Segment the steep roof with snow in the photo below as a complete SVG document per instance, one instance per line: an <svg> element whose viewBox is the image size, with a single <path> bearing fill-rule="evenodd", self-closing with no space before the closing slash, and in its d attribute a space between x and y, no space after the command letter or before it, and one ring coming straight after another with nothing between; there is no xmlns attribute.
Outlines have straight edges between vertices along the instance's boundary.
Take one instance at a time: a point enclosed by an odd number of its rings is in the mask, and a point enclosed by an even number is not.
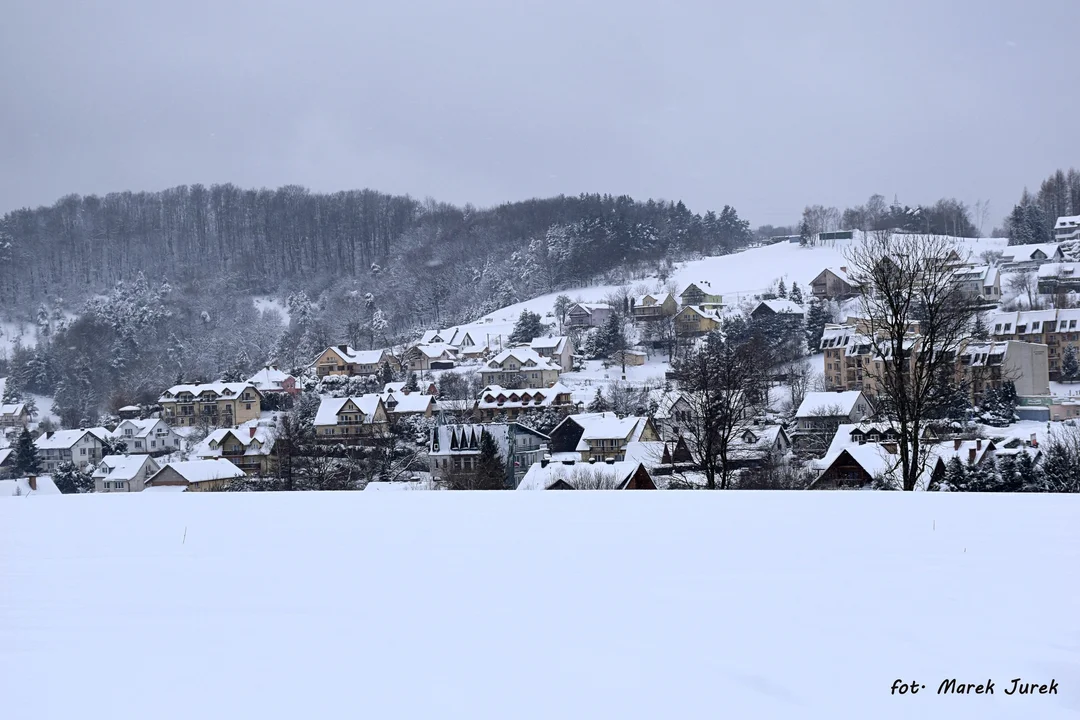
<svg viewBox="0 0 1080 720"><path fill-rule="evenodd" d="M279 391L283 389L283 383L293 377L273 366L266 366L254 374L247 382L253 385L261 391Z"/></svg>
<svg viewBox="0 0 1080 720"><path fill-rule="evenodd" d="M837 416L850 414L860 400L864 400L863 395L860 391L845 391L843 392L807 392L796 413L797 418L819 416L824 412L835 412Z"/></svg>
<svg viewBox="0 0 1080 720"><path fill-rule="evenodd" d="M1023 262L1031 259L1039 251L1048 258L1052 259L1056 257L1060 257L1060 246L1056 243L1043 243L1041 244L1015 245L1006 247L1003 251L1002 261L1007 262Z"/></svg>
<svg viewBox="0 0 1080 720"><path fill-rule="evenodd" d="M407 394L403 392L385 392L380 395L387 410L396 413L422 413L433 407L435 400L433 396L416 392L411 392Z"/></svg>
<svg viewBox="0 0 1080 720"><path fill-rule="evenodd" d="M518 486L517 490L546 490L562 480L576 489L623 489L642 464L634 461L621 461L612 463L576 463L572 465L566 465L560 462L551 462L545 467L540 463L534 463L525 474Z"/></svg>
<svg viewBox="0 0 1080 720"><path fill-rule="evenodd" d="M648 421L647 418L634 416L619 418L615 413L609 412L602 413L586 413L568 416L559 425L572 421L583 429L581 437L575 449L580 452L590 451L593 440L618 440L624 442L630 442L639 441Z"/></svg>
<svg viewBox="0 0 1080 720"><path fill-rule="evenodd" d="M170 468L190 483L204 482L214 480L244 477L245 472L226 459L215 459L213 460L199 460L168 463L161 469ZM147 481L151 484L161 471Z"/></svg>
<svg viewBox="0 0 1080 720"><path fill-rule="evenodd" d="M111 437L111 433L106 428L88 428L90 429L62 430L44 434L35 440L35 445L39 450L52 449L66 449L70 448L82 439L85 435L89 434L99 440Z"/></svg>
<svg viewBox="0 0 1080 720"><path fill-rule="evenodd" d="M517 347L504 350L489 360L486 364L486 369L497 370L502 370L501 365L511 359L515 359L523 370L560 370L559 366L554 364L547 358L540 355L530 347Z"/></svg>
<svg viewBox="0 0 1080 720"><path fill-rule="evenodd" d="M194 452L197 457L204 458L221 457L223 453L223 445L231 438L244 448L244 456L259 456L271 454L275 443L275 435L271 429L263 426L250 427L235 429L218 429L209 434L197 447Z"/></svg>
<svg viewBox="0 0 1080 720"><path fill-rule="evenodd" d="M124 433L125 429L130 428L133 432L131 437L138 438L147 438L159 425L165 430L169 429L167 423L158 418L149 418L147 419L133 419L123 420L111 434L111 437L122 439L128 437Z"/></svg>
<svg viewBox="0 0 1080 720"><path fill-rule="evenodd" d="M7 416L16 417L24 413L26 408L25 403L11 403L0 405L0 416Z"/></svg>
<svg viewBox="0 0 1080 720"><path fill-rule="evenodd" d="M57 495L61 494L50 475L38 475L36 479L37 490L31 490L28 477L5 480L0 480L0 498L11 497L23 497L31 495Z"/></svg>
<svg viewBox="0 0 1080 720"><path fill-rule="evenodd" d="M336 425L338 421L338 414L350 400L364 416L364 423L368 424L373 421L373 417L382 401L381 394L369 393L365 395L341 398L322 398L313 423L317 426L325 426Z"/></svg>
<svg viewBox="0 0 1080 720"><path fill-rule="evenodd" d="M374 365L379 364L384 360L385 350L375 350L363 351L355 349L348 345L335 345L326 347L316 360L308 366L313 368L327 351L332 351L344 360L347 364L357 364Z"/></svg>
<svg viewBox="0 0 1080 720"><path fill-rule="evenodd" d="M452 359L457 356L458 348L449 344L441 343L422 344L415 345L413 350L422 354L431 359L439 359L441 358Z"/></svg>
<svg viewBox="0 0 1080 720"><path fill-rule="evenodd" d="M239 396L247 389L258 390L249 382L218 382L216 383L194 384L183 384L172 386L159 397L159 402L166 402L173 401L179 394L188 393L196 397L204 394L226 398L233 398Z"/></svg>
<svg viewBox="0 0 1080 720"><path fill-rule="evenodd" d="M1080 215L1076 215L1072 216L1062 216L1058 217L1054 227L1055 230L1076 228L1080 227Z"/></svg>
<svg viewBox="0 0 1080 720"><path fill-rule="evenodd" d="M566 336L554 336L550 337L534 338L530 343L530 347L534 350L550 350L555 353L561 353L568 339Z"/></svg>
<svg viewBox="0 0 1080 720"><path fill-rule="evenodd" d="M1080 263L1047 263L1040 266L1037 272L1039 278L1075 278L1080 277L1078 270L1080 267Z"/></svg>
<svg viewBox="0 0 1080 720"><path fill-rule="evenodd" d="M476 406L481 409L488 409L534 407L547 407L552 405L560 395L569 395L572 391L563 384L557 382L548 388L531 388L513 389L505 388L496 384L486 386L481 393Z"/></svg>
<svg viewBox="0 0 1080 720"><path fill-rule="evenodd" d="M132 455L106 455L96 466L92 475L95 478L107 478L111 480L133 480L151 458L145 454L134 454Z"/></svg>
<svg viewBox="0 0 1080 720"><path fill-rule="evenodd" d="M787 299L772 299L762 301L758 307L764 306L770 309L775 313L780 314L787 314L802 315L806 313L803 307Z"/></svg>
<svg viewBox="0 0 1080 720"><path fill-rule="evenodd" d="M14 452L14 448L2 448L0 451L0 467L12 456Z"/></svg>

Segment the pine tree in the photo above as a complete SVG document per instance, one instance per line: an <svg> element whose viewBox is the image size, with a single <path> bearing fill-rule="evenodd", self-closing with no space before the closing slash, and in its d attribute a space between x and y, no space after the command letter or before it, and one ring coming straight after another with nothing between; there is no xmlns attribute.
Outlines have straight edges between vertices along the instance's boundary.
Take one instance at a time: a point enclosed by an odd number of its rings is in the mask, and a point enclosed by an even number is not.
<svg viewBox="0 0 1080 720"><path fill-rule="evenodd" d="M603 412L607 411L608 407L607 402L598 386L595 396L587 407L588 412L592 413Z"/></svg>
<svg viewBox="0 0 1080 720"><path fill-rule="evenodd" d="M62 494L71 494L92 492L94 487L92 476L71 462L66 462L60 464L53 473L52 479Z"/></svg>
<svg viewBox="0 0 1080 720"><path fill-rule="evenodd" d="M999 482L999 490L1002 492L1020 492L1023 488L1023 479L1018 467L1017 457L1010 455L1001 455L997 462ZM1026 453L1021 453L1021 455L1026 455Z"/></svg>
<svg viewBox="0 0 1080 720"><path fill-rule="evenodd" d="M410 372L403 389L408 392L415 392L419 391L419 387L418 378L416 372Z"/></svg>
<svg viewBox="0 0 1080 720"><path fill-rule="evenodd" d="M103 455L120 455L127 454L128 450L128 446L123 437L117 437L109 436L101 440L103 448Z"/></svg>
<svg viewBox="0 0 1080 720"><path fill-rule="evenodd" d="M1078 362L1077 351L1076 347L1070 344L1065 347L1061 367L1061 379L1070 382L1077 380L1080 375L1080 362Z"/></svg>
<svg viewBox="0 0 1080 720"><path fill-rule="evenodd" d="M819 352L822 338L826 324L833 322L832 314L825 304L817 300L811 300L806 316L806 336L807 344L811 352Z"/></svg>
<svg viewBox="0 0 1080 720"><path fill-rule="evenodd" d="M989 331L983 318L982 313L976 313L974 322L972 327L971 334L972 338L979 340L987 340L989 337Z"/></svg>
<svg viewBox="0 0 1080 720"><path fill-rule="evenodd" d="M787 299L788 295L786 286L784 282L783 277L778 281L777 292L778 297L783 299Z"/></svg>
<svg viewBox="0 0 1080 720"><path fill-rule="evenodd" d="M509 338L510 343L528 343L534 339L543 335L544 327L539 314L523 309Z"/></svg>
<svg viewBox="0 0 1080 720"><path fill-rule="evenodd" d="M384 361L380 367L380 372L379 379L383 386L394 381L394 375L393 370L387 361Z"/></svg>
<svg viewBox="0 0 1080 720"><path fill-rule="evenodd" d="M967 489L967 471L958 457L954 456L946 465L944 476L941 483L941 489L945 491L963 491Z"/></svg>
<svg viewBox="0 0 1080 720"><path fill-rule="evenodd" d="M507 469L505 464L500 456L498 447L492 435L485 430L481 433L480 444L480 453L477 463L477 472L474 488L482 490L498 490L506 488Z"/></svg>
<svg viewBox="0 0 1080 720"><path fill-rule="evenodd" d="M801 306L804 302L803 295L800 286L793 281L791 287L789 294L789 298L792 302Z"/></svg>
<svg viewBox="0 0 1080 720"><path fill-rule="evenodd" d="M14 454L15 471L19 476L37 475L40 471L40 462L34 442L29 430L24 428L17 439Z"/></svg>

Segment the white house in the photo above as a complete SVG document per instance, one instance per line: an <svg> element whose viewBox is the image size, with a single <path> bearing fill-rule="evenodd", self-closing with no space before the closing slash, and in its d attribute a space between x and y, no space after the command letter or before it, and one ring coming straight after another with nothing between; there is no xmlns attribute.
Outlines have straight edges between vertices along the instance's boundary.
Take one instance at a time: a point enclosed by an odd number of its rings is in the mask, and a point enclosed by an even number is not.
<svg viewBox="0 0 1080 720"><path fill-rule="evenodd" d="M156 418L142 419L130 419L122 421L110 435L114 438L122 439L126 442L128 452L135 454L144 453L156 455L174 452L180 449L181 438L164 420Z"/></svg>
<svg viewBox="0 0 1080 720"><path fill-rule="evenodd" d="M1080 215L1064 216L1058 217L1054 228L1055 240L1059 242L1080 239Z"/></svg>
<svg viewBox="0 0 1080 720"><path fill-rule="evenodd" d="M569 372L573 370L573 356L574 348L572 340L565 336L553 336L542 338L534 338L528 346L539 355L557 364L563 372Z"/></svg>
<svg viewBox="0 0 1080 720"><path fill-rule="evenodd" d="M139 492L144 489L146 480L159 471L161 466L148 454L131 454L129 455L107 455L97 465L92 474L96 493L118 492Z"/></svg>
<svg viewBox="0 0 1080 720"><path fill-rule="evenodd" d="M43 434L34 441L41 463L43 471L50 473L63 463L71 462L80 467L90 464L97 464L103 456L103 440L109 438L111 434L106 428L96 428L73 430L62 430Z"/></svg>
<svg viewBox="0 0 1080 720"><path fill-rule="evenodd" d="M539 354L531 348L520 347L505 350L490 359L480 371L482 382L486 385L516 385L515 380L521 377L523 386L529 388L546 388L558 382L561 369L557 364Z"/></svg>

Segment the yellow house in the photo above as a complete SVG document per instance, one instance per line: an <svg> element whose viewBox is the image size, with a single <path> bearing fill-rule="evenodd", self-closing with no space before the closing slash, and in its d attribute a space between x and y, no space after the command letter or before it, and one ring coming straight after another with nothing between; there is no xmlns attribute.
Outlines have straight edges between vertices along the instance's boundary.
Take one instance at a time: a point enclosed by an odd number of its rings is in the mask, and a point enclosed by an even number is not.
<svg viewBox="0 0 1080 720"><path fill-rule="evenodd" d="M193 426L204 420L217 427L231 427L260 417L262 396L254 386L246 382L233 383L213 383L198 385L177 385L168 389L160 396L158 401L162 408L162 419L172 426Z"/></svg>
<svg viewBox="0 0 1080 720"><path fill-rule="evenodd" d="M318 441L356 444L370 438L380 436L389 429L389 417L383 399L379 394L365 394L365 395L343 398L323 398L314 420L314 426Z"/></svg>
<svg viewBox="0 0 1080 720"><path fill-rule="evenodd" d="M652 294L631 298L631 311L634 321L649 321L676 315L678 308L678 304L670 292L664 295Z"/></svg>
<svg viewBox="0 0 1080 720"><path fill-rule="evenodd" d="M715 311L689 305L683 308L675 317L675 331L677 336L690 336L701 335L719 328L721 323L720 317Z"/></svg>
<svg viewBox="0 0 1080 720"><path fill-rule="evenodd" d="M168 463L146 481L145 489L168 487L180 487L192 492L218 490L231 479L245 477L245 472L226 459L215 460L202 460Z"/></svg>
<svg viewBox="0 0 1080 720"><path fill-rule="evenodd" d="M349 376L378 374L383 364L387 362L393 369L400 369L400 365L396 359L385 350L359 351L347 345L337 345L326 348L310 366L315 368L318 376L323 377L330 375L344 375Z"/></svg>
<svg viewBox="0 0 1080 720"><path fill-rule="evenodd" d="M263 427L242 427L238 429L220 429L213 432L202 442L196 451L196 456L202 460L226 459L249 475L271 475L276 467L276 458L274 452L275 437L270 429Z"/></svg>

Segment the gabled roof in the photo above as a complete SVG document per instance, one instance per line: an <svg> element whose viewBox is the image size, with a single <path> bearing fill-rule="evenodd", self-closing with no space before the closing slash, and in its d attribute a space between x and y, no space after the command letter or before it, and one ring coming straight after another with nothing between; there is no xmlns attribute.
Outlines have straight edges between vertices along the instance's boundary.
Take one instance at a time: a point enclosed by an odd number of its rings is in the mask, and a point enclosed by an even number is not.
<svg viewBox="0 0 1080 720"><path fill-rule="evenodd" d="M382 395L371 393L365 395L341 398L322 398L313 423L317 426L329 426L337 424L338 415L347 403L351 402L364 416L365 424L371 423L378 408L382 401Z"/></svg>
<svg viewBox="0 0 1080 720"><path fill-rule="evenodd" d="M70 448L82 439L85 435L89 434L101 441L112 436L106 428L90 428L75 430L62 430L41 436L34 441L36 446L39 450L50 449L66 449Z"/></svg>
<svg viewBox="0 0 1080 720"><path fill-rule="evenodd" d="M678 316L688 312L693 313L703 318L710 319L718 323L722 322L722 318L718 312L714 310L703 310L696 306L690 305L686 305L679 311Z"/></svg>
<svg viewBox="0 0 1080 720"><path fill-rule="evenodd" d="M0 416L18 416L23 414L26 408L25 403L10 403L1 405L0 406Z"/></svg>
<svg viewBox="0 0 1080 720"><path fill-rule="evenodd" d="M545 442L551 440L548 436L518 423L491 423L489 424L450 424L435 426L429 438L429 455L478 455L482 432L487 431L495 441L504 460L508 456L509 434L512 425L515 435L531 434Z"/></svg>
<svg viewBox="0 0 1080 720"><path fill-rule="evenodd" d="M159 424L168 429L168 425L162 420L158 418L149 418L147 419L129 419L121 421L117 428L111 433L111 437L122 439L128 437L123 434L123 429L127 426L134 428L132 438L147 438Z"/></svg>
<svg viewBox="0 0 1080 720"><path fill-rule="evenodd" d="M443 330L438 329L425 331L422 335L420 340L420 344L453 344L459 332L458 328L448 328Z"/></svg>
<svg viewBox="0 0 1080 720"><path fill-rule="evenodd" d="M477 407L481 409L502 409L527 407L546 407L553 404L559 395L571 394L571 390L557 381L549 388L532 388L510 389L495 384L486 386L480 394Z"/></svg>
<svg viewBox="0 0 1080 720"><path fill-rule="evenodd" d="M771 310L777 314L783 314L804 315L805 311L803 307L787 299L773 299L762 301L754 311L755 312L763 306Z"/></svg>
<svg viewBox="0 0 1080 720"><path fill-rule="evenodd" d="M61 494L50 475L38 475L36 479L37 490L31 490L28 477L6 480L0 480L0 498L18 495L24 497L30 495L57 495Z"/></svg>
<svg viewBox="0 0 1080 720"><path fill-rule="evenodd" d="M612 306L606 303L581 303L575 303L567 312L572 313L575 308L579 308L590 314L594 311L599 310L613 310Z"/></svg>
<svg viewBox="0 0 1080 720"><path fill-rule="evenodd" d="M111 480L123 480L130 481L139 473L151 457L145 454L134 454L130 455L107 455L99 462L92 475L95 478L107 478Z"/></svg>
<svg viewBox="0 0 1080 720"><path fill-rule="evenodd" d="M292 376L272 366L266 366L248 379L248 382L261 391L282 390L282 383L291 378L295 380Z"/></svg>
<svg viewBox="0 0 1080 720"><path fill-rule="evenodd" d="M423 413L436 402L433 396L416 392L406 394L402 392L387 392L379 394L388 411L398 413Z"/></svg>
<svg viewBox="0 0 1080 720"><path fill-rule="evenodd" d="M836 409L838 415L848 416L860 400L866 401L861 391L845 391L843 392L807 392L796 413L797 418L818 416L823 412Z"/></svg>
<svg viewBox="0 0 1080 720"><path fill-rule="evenodd" d="M1037 272L1039 278L1075 278L1080 277L1080 263L1048 263L1040 266Z"/></svg>
<svg viewBox="0 0 1080 720"><path fill-rule="evenodd" d="M419 344L414 347L415 351L420 353L431 359L437 359L442 358L455 359L459 348L443 343L434 343L432 344Z"/></svg>
<svg viewBox="0 0 1080 720"><path fill-rule="evenodd" d="M1040 244L1014 245L1006 247L1003 253L1002 260L1006 262L1020 262L1031 260L1033 255L1040 251L1049 259L1062 256L1058 243L1042 243Z"/></svg>
<svg viewBox="0 0 1080 720"><path fill-rule="evenodd" d="M363 351L355 349L347 345L333 345L326 348L320 353L318 358L308 366L311 367L317 365L319 359L328 351L332 351L348 364L365 364L370 365L382 363L385 354L385 350L375 350Z"/></svg>
<svg viewBox="0 0 1080 720"><path fill-rule="evenodd" d="M860 283L853 278L847 269L840 267L826 267L818 276L818 277L825 272L829 272L831 273L852 287L859 287Z"/></svg>
<svg viewBox="0 0 1080 720"><path fill-rule="evenodd" d="M684 296L690 289L695 287L706 295L719 295L708 281L699 281L688 284L686 288L680 293L680 297Z"/></svg>
<svg viewBox="0 0 1080 720"><path fill-rule="evenodd" d="M568 338L564 336L553 336L549 337L534 338L530 343L530 348L534 350L551 350L556 354L561 353L566 345Z"/></svg>
<svg viewBox="0 0 1080 720"><path fill-rule="evenodd" d="M1080 228L1080 215L1076 215L1072 216L1061 216L1057 218L1054 229L1056 230L1076 228Z"/></svg>
<svg viewBox="0 0 1080 720"><path fill-rule="evenodd" d="M561 481L574 488L583 484L589 489L624 489L642 465L640 462L626 461L611 463L577 463L569 466L562 463L552 461L544 468L541 463L533 463L517 487L518 490L547 490Z"/></svg>
<svg viewBox="0 0 1080 720"><path fill-rule="evenodd" d="M212 460L199 460L168 463L157 473L149 479L147 483L153 483L166 468L171 468L184 479L190 483L204 482L213 480L237 478L244 477L246 473L228 460L219 458Z"/></svg>
<svg viewBox="0 0 1080 720"><path fill-rule="evenodd" d="M501 364L512 358L517 360L524 370L560 370L559 366L554 364L547 358L540 355L532 348L517 347L504 350L489 360L485 366L485 370L491 370L502 371ZM527 368L526 363L532 363Z"/></svg>
<svg viewBox="0 0 1080 720"><path fill-rule="evenodd" d="M0 448L0 466L2 466L7 459L12 456L14 452L14 448Z"/></svg>
<svg viewBox="0 0 1080 720"><path fill-rule="evenodd" d="M250 382L234 382L230 383L219 382L215 383L195 384L182 384L173 386L166 390L159 399L159 402L166 402L174 400L177 395L187 392L197 397L205 393L213 394L223 398L234 398L240 396L247 388L259 392Z"/></svg>
<svg viewBox="0 0 1080 720"><path fill-rule="evenodd" d="M252 456L271 455L276 438L274 434L269 428L261 426L243 427L237 429L218 429L209 434L197 447L194 454L201 458L222 456L223 452L222 447L230 436L245 448L244 456Z"/></svg>
<svg viewBox="0 0 1080 720"><path fill-rule="evenodd" d="M568 416L558 425L556 429L566 423L572 422L582 428L582 434L575 449L580 453L591 450L591 441L613 439L628 442L639 441L649 419L643 417L631 416L620 418L614 413L610 412L603 413L586 413Z"/></svg>

